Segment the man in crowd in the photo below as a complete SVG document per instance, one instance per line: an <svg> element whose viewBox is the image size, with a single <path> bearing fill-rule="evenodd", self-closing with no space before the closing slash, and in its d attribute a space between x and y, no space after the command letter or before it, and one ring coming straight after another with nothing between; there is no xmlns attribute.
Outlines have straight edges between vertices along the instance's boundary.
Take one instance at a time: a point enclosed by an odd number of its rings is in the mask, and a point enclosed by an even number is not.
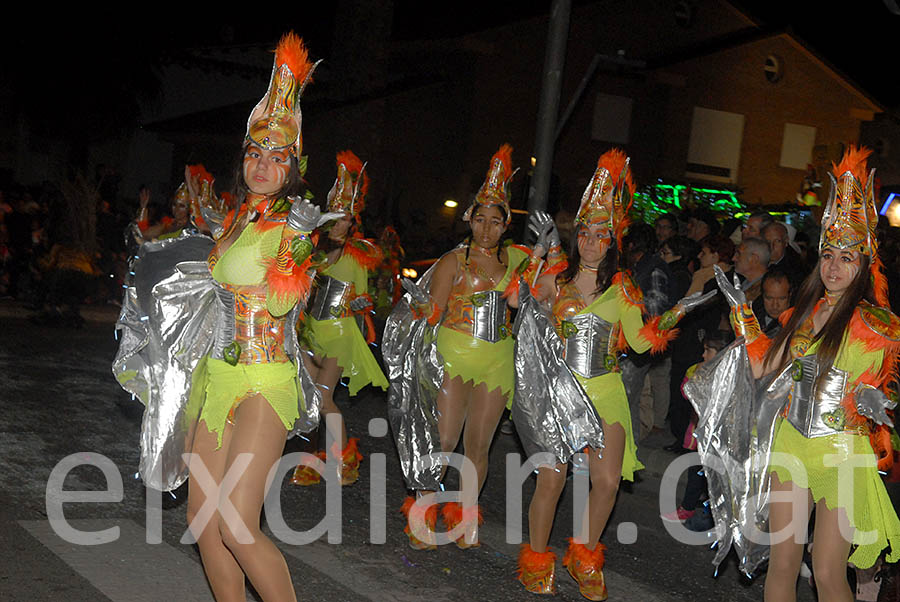
<svg viewBox="0 0 900 602"><path fill-rule="evenodd" d="M797 252L789 246L790 240L787 226L780 222L771 222L762 229L762 238L769 244L770 253L769 268L777 268L791 279L791 285L796 286L806 275L806 269L801 258Z"/></svg>
<svg viewBox="0 0 900 602"><path fill-rule="evenodd" d="M751 306L758 319L762 331L772 338L780 327L778 317L792 305L793 288L789 276L779 269L769 269L762 278L761 289L761 294Z"/></svg>
<svg viewBox="0 0 900 602"><path fill-rule="evenodd" d="M654 427L663 428L669 404L669 377L671 361L668 355L653 356L649 353L631 354L621 363L622 377L629 403L635 440L640 440L642 432L649 433ZM657 253L657 242L653 227L640 223L632 226L623 241L625 249L625 259L634 279L643 292L644 307L650 316L660 315L671 307L677 299L674 288L676 284L674 276L668 265ZM648 395L643 395L645 381L650 381Z"/></svg>
<svg viewBox="0 0 900 602"><path fill-rule="evenodd" d="M719 233L720 226L714 215L709 210L699 209L692 213L688 221L687 230L686 234L691 239L698 242L709 236L714 235Z"/></svg>
<svg viewBox="0 0 900 602"><path fill-rule="evenodd" d="M774 221L771 215L765 212L755 212L750 215L742 230L742 240L745 240L749 238L762 238L762 230L770 223Z"/></svg>
<svg viewBox="0 0 900 602"><path fill-rule="evenodd" d="M669 239L678 234L678 224L677 219L671 214L667 213L659 216L655 222L655 231L658 245L660 246Z"/></svg>
<svg viewBox="0 0 900 602"><path fill-rule="evenodd" d="M745 238L737 248L734 255L734 270L742 280L742 289L745 294L747 301L752 303L760 294L761 288L761 281L767 269L771 255L768 244L761 238Z"/></svg>

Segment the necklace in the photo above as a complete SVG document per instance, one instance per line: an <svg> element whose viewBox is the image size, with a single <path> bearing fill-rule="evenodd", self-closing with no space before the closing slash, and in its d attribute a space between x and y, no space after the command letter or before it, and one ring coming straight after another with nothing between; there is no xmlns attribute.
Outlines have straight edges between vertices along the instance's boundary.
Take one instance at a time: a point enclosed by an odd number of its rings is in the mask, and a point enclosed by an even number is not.
<svg viewBox="0 0 900 602"><path fill-rule="evenodd" d="M496 254L498 247L496 246L489 248L484 248L474 243L471 245L471 249L473 249L483 256L490 257L494 256Z"/></svg>
<svg viewBox="0 0 900 602"><path fill-rule="evenodd" d="M597 273L599 268L599 264L598 266L588 266L581 263L580 262L578 268L579 272L586 272Z"/></svg>
<svg viewBox="0 0 900 602"><path fill-rule="evenodd" d="M831 293L826 290L823 298L825 302L828 307L833 308L839 301L841 297L841 293Z"/></svg>

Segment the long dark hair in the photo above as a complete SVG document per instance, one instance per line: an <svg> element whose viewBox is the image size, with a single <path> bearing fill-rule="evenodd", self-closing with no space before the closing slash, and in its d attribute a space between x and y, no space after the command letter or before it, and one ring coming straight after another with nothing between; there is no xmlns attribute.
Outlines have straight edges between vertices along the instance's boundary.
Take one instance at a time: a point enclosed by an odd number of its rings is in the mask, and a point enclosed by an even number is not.
<svg viewBox="0 0 900 602"><path fill-rule="evenodd" d="M860 302L864 300L877 305L869 273L870 261L869 256L861 254L859 272L840 298L832 314L822 329L813 340L821 340L816 353L819 365L820 377L829 371L832 366L854 311ZM814 269L804 281L797 292L794 310L783 328L778 333L764 358L764 365L777 360L778 369L783 368L790 360L790 351L787 344L794 333L812 313L815 306L826 290L820 275L821 256Z"/></svg>
<svg viewBox="0 0 900 602"><path fill-rule="evenodd" d="M593 294L598 295L607 289L611 284L613 278L619 268L619 255L615 240L611 238L611 243L599 265L597 271L596 288ZM578 273L581 258L578 249L578 233L585 226L578 224L572 237L567 268L556 277L557 287L572 282Z"/></svg>
<svg viewBox="0 0 900 602"><path fill-rule="evenodd" d="M293 153L289 153L289 159L290 163L286 180L282 189L272 196L275 198L284 198L288 196L302 196L306 189L306 185L299 171L298 162ZM241 207L250 191L244 179L243 170L243 164L246 153L250 143L245 141L238 156L233 174L233 194L237 204L237 208Z"/></svg>

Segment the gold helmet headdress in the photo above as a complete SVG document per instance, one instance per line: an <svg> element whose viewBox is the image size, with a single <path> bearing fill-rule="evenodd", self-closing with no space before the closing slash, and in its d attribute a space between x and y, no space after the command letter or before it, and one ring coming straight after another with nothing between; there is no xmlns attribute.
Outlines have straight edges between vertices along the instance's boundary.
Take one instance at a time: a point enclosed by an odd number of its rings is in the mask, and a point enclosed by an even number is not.
<svg viewBox="0 0 900 602"><path fill-rule="evenodd" d="M887 306L887 285L877 253L877 235L878 212L874 197L875 168L867 172L867 159L872 151L868 148L849 145L839 165L833 165L833 173L828 173L832 186L823 214L819 246L820 253L826 246L841 250L854 250L870 257L870 269L876 301L883 306Z"/></svg>
<svg viewBox="0 0 900 602"><path fill-rule="evenodd" d="M469 221L476 207L499 206L505 214L506 225L510 225L511 213L509 203L509 182L518 170L512 170L512 147L508 144L503 144L497 152L492 157L486 177L473 202L463 215L463 221Z"/></svg>
<svg viewBox="0 0 900 602"><path fill-rule="evenodd" d="M328 212L343 212L353 217L359 222L359 216L365 206L365 199L369 185L369 177L365 172L366 164L349 149L338 153L336 158L337 170L336 180L327 197Z"/></svg>
<svg viewBox="0 0 900 602"><path fill-rule="evenodd" d="M318 63L311 63L308 58L308 53L301 38L291 31L282 37L277 48L268 90L250 114L247 124L246 139L266 150L289 149L299 162L301 158L302 144L300 98Z"/></svg>
<svg viewBox="0 0 900 602"><path fill-rule="evenodd" d="M634 184L630 171L630 160L621 149L610 149L599 158L594 174L584 192L575 221L576 228L579 224L589 227L596 224L605 225L620 247L624 233L629 223L628 214L633 202Z"/></svg>

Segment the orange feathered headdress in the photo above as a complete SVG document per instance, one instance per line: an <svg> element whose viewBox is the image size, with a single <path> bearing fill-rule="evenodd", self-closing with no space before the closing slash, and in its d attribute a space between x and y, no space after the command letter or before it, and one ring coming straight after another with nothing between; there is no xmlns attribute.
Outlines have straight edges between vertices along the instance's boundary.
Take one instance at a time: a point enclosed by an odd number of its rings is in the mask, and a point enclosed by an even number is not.
<svg viewBox="0 0 900 602"><path fill-rule="evenodd" d="M596 224L605 225L621 248L621 242L628 224L628 213L632 205L635 186L630 170L630 160L621 149L614 148L606 152L599 158L594 174L584 192L575 221L576 228L579 224L589 227Z"/></svg>
<svg viewBox="0 0 900 602"><path fill-rule="evenodd" d="M358 219L365 206L365 198L369 185L369 177L365 172L366 164L349 149L338 153L336 158L337 170L337 178L327 197L328 212L344 212Z"/></svg>
<svg viewBox="0 0 900 602"><path fill-rule="evenodd" d="M290 31L282 37L277 47L273 69L268 90L250 114L247 125L246 139L267 150L276 150L288 148L299 159L301 155L302 146L300 98L318 63L311 63L308 58L308 53L301 38Z"/></svg>
<svg viewBox="0 0 900 602"><path fill-rule="evenodd" d="M508 144L503 144L493 156L484 182L476 195L472 204L463 215L463 221L469 221L476 207L500 206L505 214L506 224L510 224L511 216L509 201L509 183L517 170L512 170L512 147Z"/></svg>
<svg viewBox="0 0 900 602"><path fill-rule="evenodd" d="M870 269L876 301L879 305L888 306L887 287L882 264L877 254L877 235L878 211L874 197L875 170L867 171L867 160L871 153L871 149L849 145L840 163L833 166L833 173L828 173L832 186L823 214L819 247L820 251L827 246L843 250L855 250L870 257Z"/></svg>

